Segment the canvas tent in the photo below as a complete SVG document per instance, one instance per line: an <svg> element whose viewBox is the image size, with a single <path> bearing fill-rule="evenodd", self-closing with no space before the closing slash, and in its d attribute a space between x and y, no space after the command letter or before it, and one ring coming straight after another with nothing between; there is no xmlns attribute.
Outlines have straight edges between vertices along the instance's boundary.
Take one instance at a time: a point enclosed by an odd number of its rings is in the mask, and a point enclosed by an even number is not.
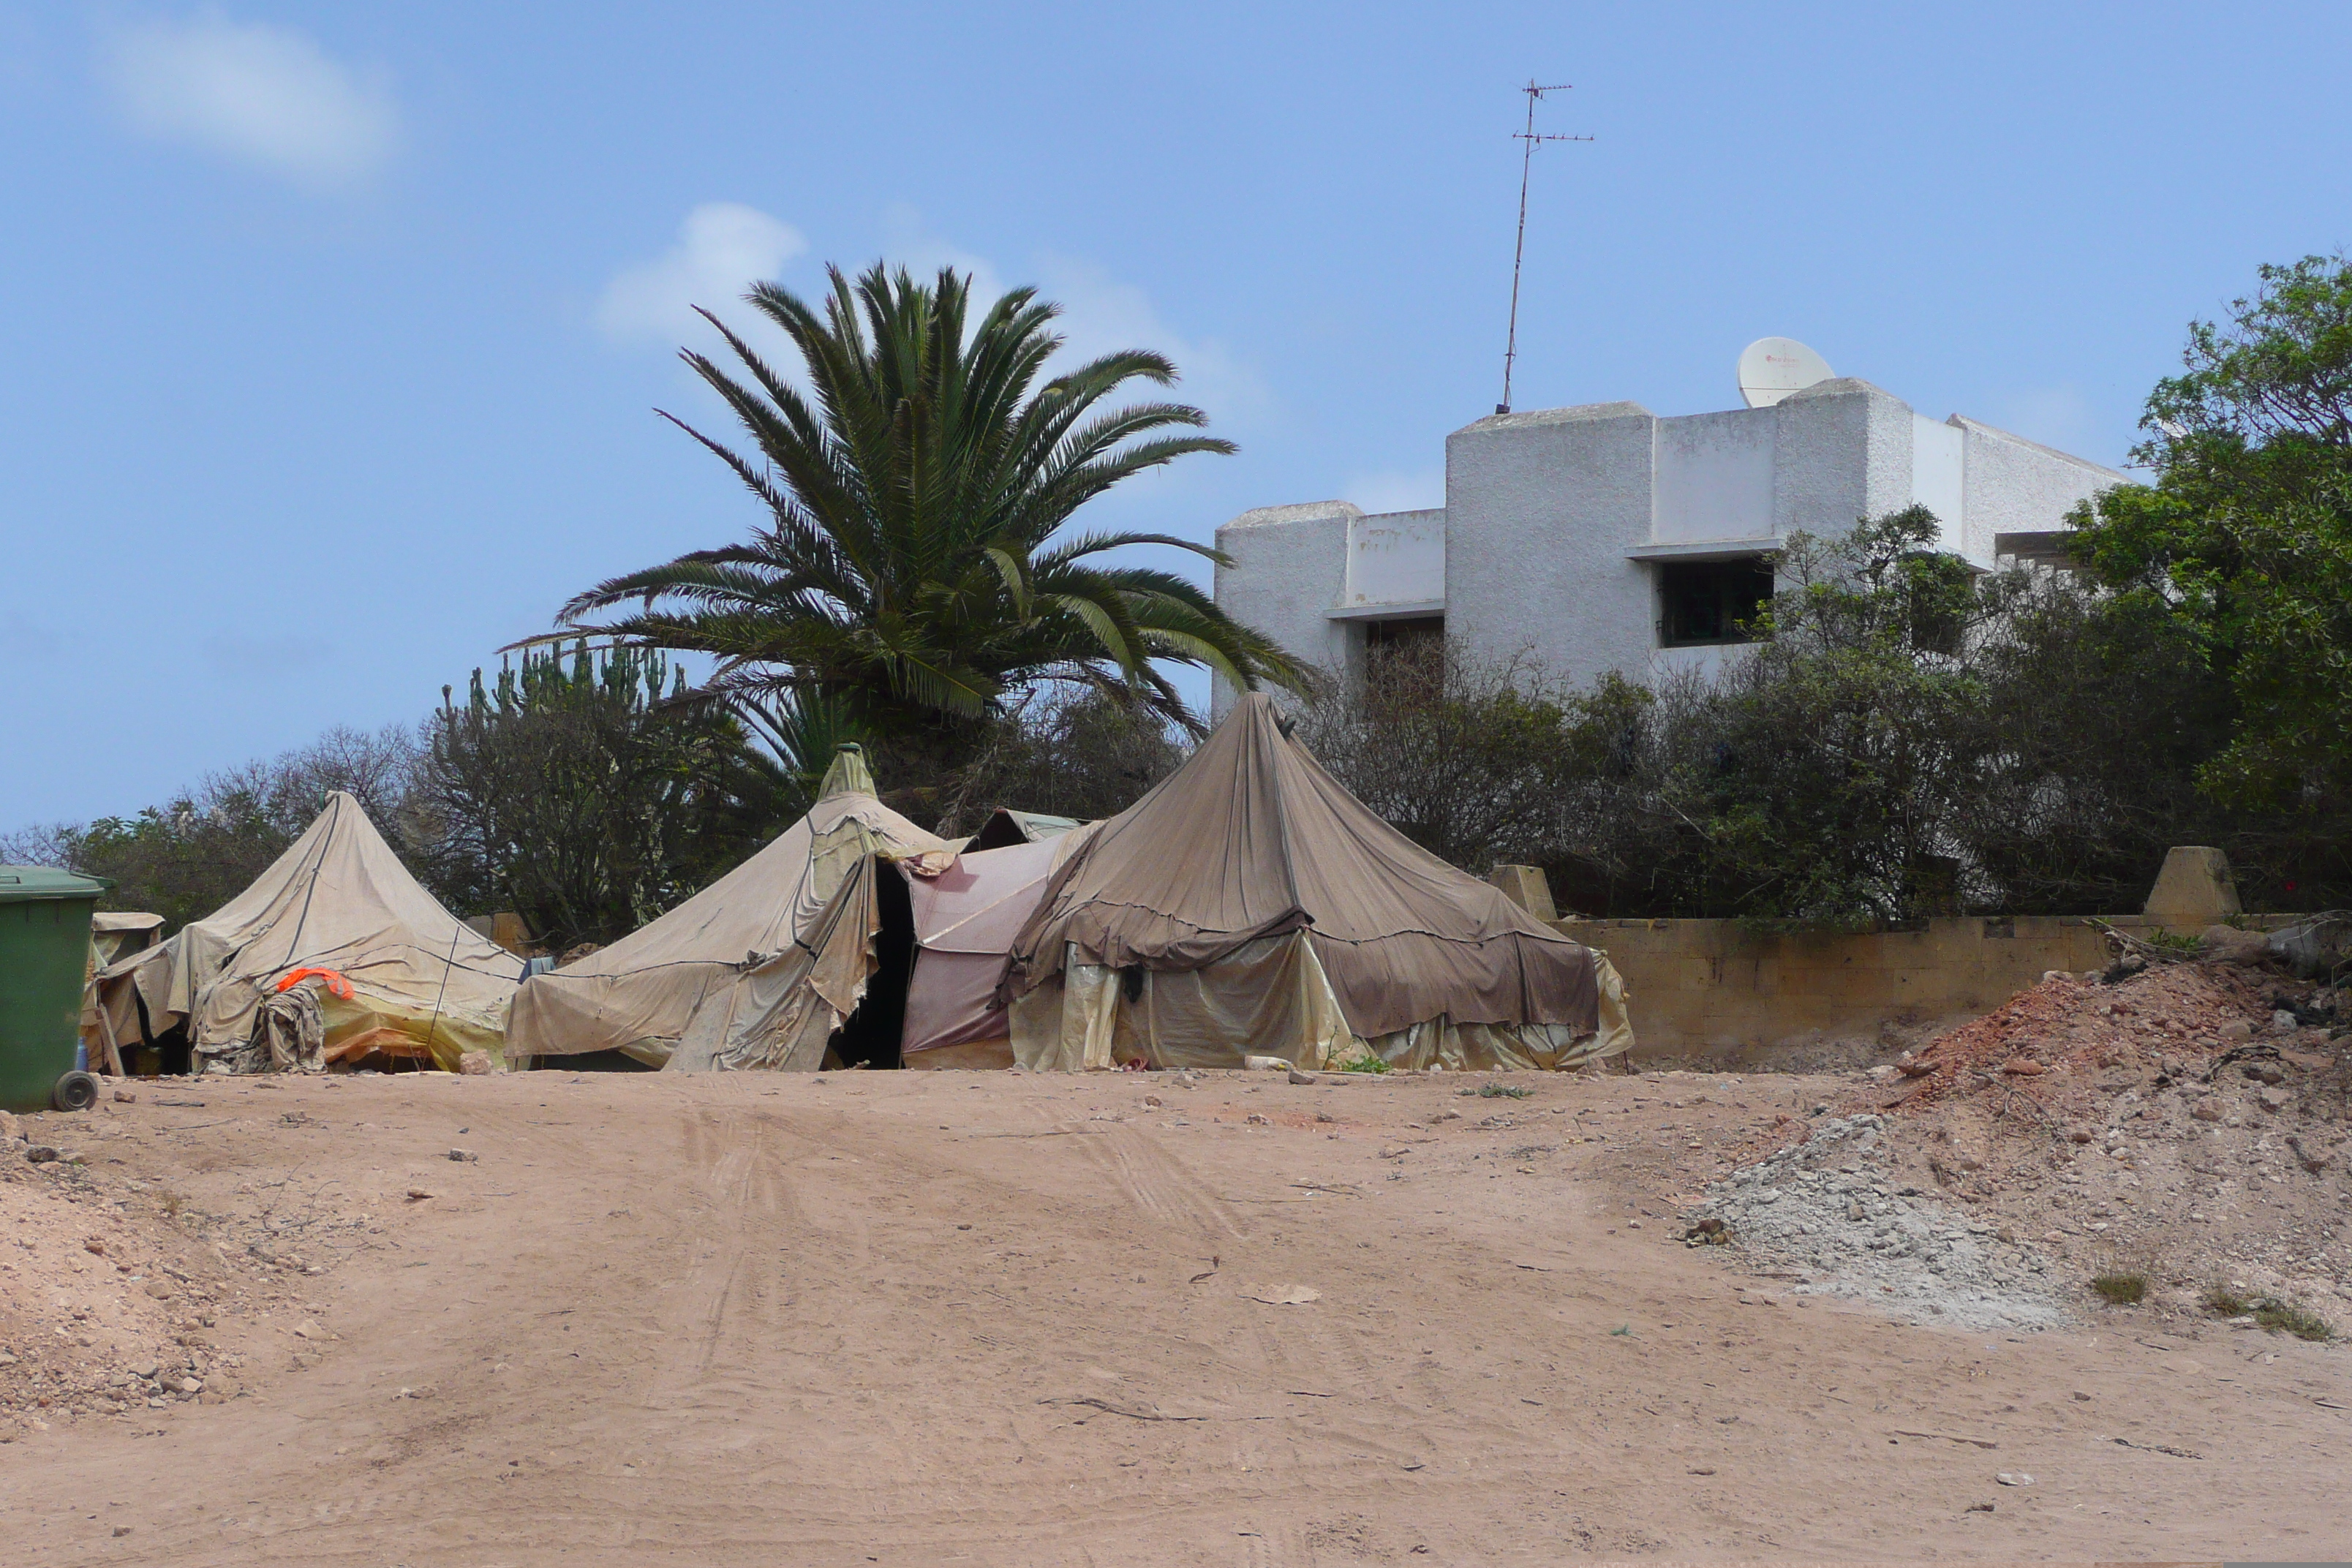
<svg viewBox="0 0 2352 1568"><path fill-rule="evenodd" d="M1397 1067L1559 1068L1612 1054L1631 1045L1613 974L1599 955L1539 922L1494 888L1423 851L1352 797L1295 740L1267 697L1248 695L1184 765L1127 811L1102 823L1067 858L1013 943L1000 998L1009 1008L1012 1051L1029 1068L1097 1068L1118 1065L1239 1067L1249 1055L1276 1056L1309 1068L1372 1056Z"/></svg>
<svg viewBox="0 0 2352 1568"><path fill-rule="evenodd" d="M650 1066L676 1068L820 1067L830 1037L855 1010L878 962L883 899L904 894L881 881L882 862L912 858L942 868L953 856L951 847L881 804L860 751L845 746L830 766L810 813L729 874L645 927L569 966L532 976L516 995L509 1047L518 1056L543 1057L616 1050Z"/></svg>
<svg viewBox="0 0 2352 1568"><path fill-rule="evenodd" d="M996 996L1007 953L1056 868L1090 837L1096 825L1070 823L1051 836L994 848L967 849L940 875L908 879L914 945L901 1038L902 1065L911 1068L1003 1068L1013 1065L1007 1015ZM1028 815L999 810L998 819Z"/></svg>
<svg viewBox="0 0 2352 1568"><path fill-rule="evenodd" d="M304 834L244 892L214 914L95 973L86 1000L85 1028L116 1048L140 1046L174 1028L184 1029L197 1064L250 1068L267 1061L265 1013L292 1032L296 1056L306 1068L376 1052L429 1059L453 1071L466 1051L499 1052L523 962L463 925L411 877L352 795L337 791ZM282 989L281 984L304 970L332 972Z"/></svg>

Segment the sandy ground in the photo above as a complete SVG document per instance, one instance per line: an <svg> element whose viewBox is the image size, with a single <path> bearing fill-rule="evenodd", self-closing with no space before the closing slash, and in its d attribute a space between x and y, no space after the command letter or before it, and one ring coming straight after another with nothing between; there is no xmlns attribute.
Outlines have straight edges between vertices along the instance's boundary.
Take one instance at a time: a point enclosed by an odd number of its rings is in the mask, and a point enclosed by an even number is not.
<svg viewBox="0 0 2352 1568"><path fill-rule="evenodd" d="M1735 1249L1684 1247L1675 1215L1738 1150L1853 1079L1672 1074L1654 1079L1394 1077L1297 1087L1264 1075L1041 1077L961 1073L695 1078L543 1073L138 1085L139 1102L25 1127L87 1163L0 1171L1 1505L11 1560L38 1563L594 1564L1537 1563L1570 1558L2352 1558L2342 1479L2352 1447L2352 1366L2345 1348L2086 1304L2076 1326L2025 1335L1912 1326L1746 1274ZM1529 1088L1525 1100L1465 1093L1486 1082Z"/></svg>

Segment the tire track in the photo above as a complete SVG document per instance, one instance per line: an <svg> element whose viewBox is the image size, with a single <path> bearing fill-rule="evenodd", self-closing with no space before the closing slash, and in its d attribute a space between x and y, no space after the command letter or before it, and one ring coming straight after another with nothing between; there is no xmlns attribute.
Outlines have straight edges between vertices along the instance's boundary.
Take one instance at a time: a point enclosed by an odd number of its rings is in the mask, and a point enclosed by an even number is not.
<svg viewBox="0 0 2352 1568"><path fill-rule="evenodd" d="M1247 1234L1237 1218L1202 1179L1167 1151L1123 1124L1100 1136L1081 1141L1088 1157L1103 1167L1133 1205L1170 1226L1190 1230L1204 1243L1243 1240Z"/></svg>

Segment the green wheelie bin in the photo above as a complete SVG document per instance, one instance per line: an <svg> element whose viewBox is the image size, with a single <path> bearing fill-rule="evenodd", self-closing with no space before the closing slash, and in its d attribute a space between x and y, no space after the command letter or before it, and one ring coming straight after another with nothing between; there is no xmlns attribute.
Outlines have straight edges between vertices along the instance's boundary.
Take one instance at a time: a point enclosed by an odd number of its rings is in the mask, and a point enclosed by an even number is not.
<svg viewBox="0 0 2352 1568"><path fill-rule="evenodd" d="M58 869L0 865L0 1108L82 1110L94 1101L99 1089L95 1079L75 1068L79 1016L94 907L109 883Z"/></svg>

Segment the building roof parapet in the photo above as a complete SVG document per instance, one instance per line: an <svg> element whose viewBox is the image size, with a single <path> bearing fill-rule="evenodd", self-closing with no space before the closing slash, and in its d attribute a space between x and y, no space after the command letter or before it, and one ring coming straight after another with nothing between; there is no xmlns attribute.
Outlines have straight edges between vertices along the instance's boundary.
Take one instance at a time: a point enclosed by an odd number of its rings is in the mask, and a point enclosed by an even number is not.
<svg viewBox="0 0 2352 1568"><path fill-rule="evenodd" d="M1342 499L1253 509L1219 526L1219 533L1227 530L1318 521L1351 521L1365 515L1359 507Z"/></svg>
<svg viewBox="0 0 2352 1568"><path fill-rule="evenodd" d="M2127 475L2091 460L1954 412L1945 422L1965 431L1995 437L2113 478L2118 483L2132 482Z"/></svg>
<svg viewBox="0 0 2352 1568"><path fill-rule="evenodd" d="M1542 426L1628 418L1655 418L1644 405L1630 401L1619 401L1556 408L1486 416L1452 433L1456 435Z"/></svg>
<svg viewBox="0 0 2352 1568"><path fill-rule="evenodd" d="M1903 404L1903 399L1877 385L1860 377L1833 377L1791 393L1780 400L1780 405L1837 396L1873 395Z"/></svg>

